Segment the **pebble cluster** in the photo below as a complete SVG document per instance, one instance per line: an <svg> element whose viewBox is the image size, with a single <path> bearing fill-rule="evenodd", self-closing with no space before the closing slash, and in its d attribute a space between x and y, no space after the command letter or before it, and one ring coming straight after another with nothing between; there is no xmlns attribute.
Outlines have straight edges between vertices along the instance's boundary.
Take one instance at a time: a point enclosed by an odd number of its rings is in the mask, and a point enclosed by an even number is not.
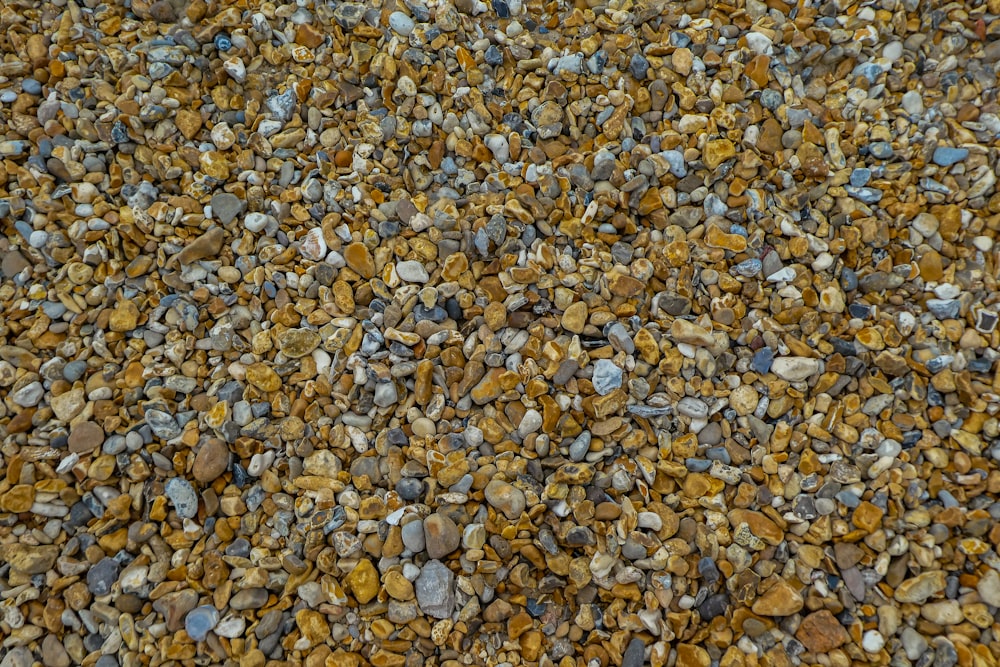
<svg viewBox="0 0 1000 667"><path fill-rule="evenodd" d="M1000 293L998 289L1000 0L967 3L911 0L299 0L295 2L194 0L9 0L0 14L0 667L223 665L227 667L515 667L996 666L1000 648Z"/></svg>

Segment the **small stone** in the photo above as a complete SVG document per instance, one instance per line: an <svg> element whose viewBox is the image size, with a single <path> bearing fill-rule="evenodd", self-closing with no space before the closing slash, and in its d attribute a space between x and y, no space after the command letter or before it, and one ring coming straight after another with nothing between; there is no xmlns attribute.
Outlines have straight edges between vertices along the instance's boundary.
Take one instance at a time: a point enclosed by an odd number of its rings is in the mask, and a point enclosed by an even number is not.
<svg viewBox="0 0 1000 667"><path fill-rule="evenodd" d="M638 638L633 638L629 643L622 657L621 667L642 667L644 663L645 646L642 640Z"/></svg>
<svg viewBox="0 0 1000 667"><path fill-rule="evenodd" d="M350 588L354 596L360 604L365 604L372 600L378 594L379 588L379 579L378 572L368 559L361 559L355 567L347 576L345 581Z"/></svg>
<svg viewBox="0 0 1000 667"><path fill-rule="evenodd" d="M426 283L430 278L424 266L419 262L410 260L397 263L396 268L397 273L401 279L407 282L418 283Z"/></svg>
<svg viewBox="0 0 1000 667"><path fill-rule="evenodd" d="M96 596L102 596L107 595L111 592L113 584L118 580L120 565L116 560L106 557L91 567L87 574L87 585L90 592Z"/></svg>
<svg viewBox="0 0 1000 667"><path fill-rule="evenodd" d="M415 590L418 604L423 613L434 618L449 618L455 606L454 575L441 561L435 559L427 562L422 568L420 574L415 583Z"/></svg>
<svg viewBox="0 0 1000 667"><path fill-rule="evenodd" d="M177 477L173 477L168 480L164 486L164 491L167 496L173 505L178 516L182 518L192 518L196 516L198 509L198 496L193 486L187 480Z"/></svg>
<svg viewBox="0 0 1000 667"><path fill-rule="evenodd" d="M754 613L766 616L789 616L799 612L804 607L804 600L800 593L789 583L784 580L779 580L754 602L752 609Z"/></svg>
<svg viewBox="0 0 1000 667"><path fill-rule="evenodd" d="M895 589L894 598L897 602L923 604L932 596L944 590L946 583L946 574L941 569L922 573L910 579L904 581Z"/></svg>
<svg viewBox="0 0 1000 667"><path fill-rule="evenodd" d="M185 618L185 629L188 635L195 641L204 641L207 637L209 632L215 629L219 623L220 617L219 612L212 605L204 605L195 608L189 612Z"/></svg>
<svg viewBox="0 0 1000 667"><path fill-rule="evenodd" d="M435 513L427 517L423 523L423 528L427 553L431 559L438 559L446 556L459 547L461 538L459 529L453 520L445 514Z"/></svg>
<svg viewBox="0 0 1000 667"><path fill-rule="evenodd" d="M937 147L933 153L932 160L936 165L944 167L949 167L966 159L969 154L969 150L965 148L941 147Z"/></svg>
<svg viewBox="0 0 1000 667"><path fill-rule="evenodd" d="M199 482L205 484L210 483L225 473L229 466L230 460L230 451L224 440L217 438L208 438L198 451L192 467L192 475Z"/></svg>
<svg viewBox="0 0 1000 667"><path fill-rule="evenodd" d="M774 359L770 370L776 374L780 378L790 382L798 382L803 381L820 372L822 368L821 362L817 359L805 357L781 357Z"/></svg>
<svg viewBox="0 0 1000 667"><path fill-rule="evenodd" d="M224 225L227 225L235 219L242 211L242 203L239 198L232 194L228 193L221 193L213 195L211 199L212 213L214 218Z"/></svg>
<svg viewBox="0 0 1000 667"><path fill-rule="evenodd" d="M811 614L804 619L798 629L795 636L808 650L814 653L826 653L839 647L849 640L849 634L830 611L824 609Z"/></svg>
<svg viewBox="0 0 1000 667"><path fill-rule="evenodd" d="M526 506L524 493L512 485L500 480L491 480L484 490L484 496L489 504L500 511L510 520L518 519Z"/></svg>
<svg viewBox="0 0 1000 667"><path fill-rule="evenodd" d="M601 359L595 362L592 379L592 381L595 391L600 395L605 396L622 386L623 376L623 370L608 359Z"/></svg>
<svg viewBox="0 0 1000 667"><path fill-rule="evenodd" d="M69 451L82 454L94 451L101 447L105 439L105 434L102 428L93 422L88 421L77 424L73 427L68 440Z"/></svg>
<svg viewBox="0 0 1000 667"><path fill-rule="evenodd" d="M877 653L881 651L885 644L885 640L881 634L876 630L867 630L862 637L862 648L868 653Z"/></svg>

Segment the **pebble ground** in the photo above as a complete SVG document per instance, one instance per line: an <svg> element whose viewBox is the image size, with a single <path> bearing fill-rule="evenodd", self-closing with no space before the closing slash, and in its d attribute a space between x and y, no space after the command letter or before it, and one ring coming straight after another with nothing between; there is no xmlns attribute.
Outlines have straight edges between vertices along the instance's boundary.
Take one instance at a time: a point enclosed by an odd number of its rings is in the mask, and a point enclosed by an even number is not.
<svg viewBox="0 0 1000 667"><path fill-rule="evenodd" d="M861 666L996 667L1000 653L1000 386L998 312L1000 2L747 0L394 0L350 2L8 0L0 19L0 667L216 665L227 667L645 667Z"/></svg>

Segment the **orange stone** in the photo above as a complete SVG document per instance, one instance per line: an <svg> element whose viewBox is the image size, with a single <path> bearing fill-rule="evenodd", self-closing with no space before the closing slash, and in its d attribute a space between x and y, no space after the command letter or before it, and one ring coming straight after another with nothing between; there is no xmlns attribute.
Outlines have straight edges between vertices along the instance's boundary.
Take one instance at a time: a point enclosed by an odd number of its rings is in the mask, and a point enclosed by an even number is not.
<svg viewBox="0 0 1000 667"><path fill-rule="evenodd" d="M870 533L880 528L882 519L884 515L884 511L880 508L867 501L863 501L854 511L852 519L855 526L860 529Z"/></svg>
<svg viewBox="0 0 1000 667"><path fill-rule="evenodd" d="M825 653L841 646L849 640L849 635L845 629L829 610L824 609L810 615L803 620L795 636L809 651L816 653Z"/></svg>
<svg viewBox="0 0 1000 667"><path fill-rule="evenodd" d="M769 77L769 73L770 57L766 55L758 55L751 60L745 71L746 75L760 88L766 87Z"/></svg>

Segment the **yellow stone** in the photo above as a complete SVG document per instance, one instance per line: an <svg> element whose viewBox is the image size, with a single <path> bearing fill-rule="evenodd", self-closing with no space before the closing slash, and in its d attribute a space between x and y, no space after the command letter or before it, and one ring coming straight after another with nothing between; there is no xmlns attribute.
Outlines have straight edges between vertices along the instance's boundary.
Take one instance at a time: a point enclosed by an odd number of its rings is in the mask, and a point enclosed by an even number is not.
<svg viewBox="0 0 1000 667"><path fill-rule="evenodd" d="M564 312L561 321L562 327L566 330L577 334L582 333L585 326L588 315L588 308L586 304L582 302L576 302L568 306Z"/></svg>
<svg viewBox="0 0 1000 667"><path fill-rule="evenodd" d="M203 153L199 156L199 160L202 171L208 176L220 181L224 181L229 178L230 172L228 161L223 153L216 151L208 151Z"/></svg>
<svg viewBox="0 0 1000 667"><path fill-rule="evenodd" d="M752 607L752 612L765 616L789 616L800 611L804 605L804 600L798 591L788 582L782 579L769 588L760 598L755 601Z"/></svg>
<svg viewBox="0 0 1000 667"><path fill-rule="evenodd" d="M414 595L414 590L413 585L402 573L397 570L393 570L386 574L383 582L386 592L395 599L405 601L413 599Z"/></svg>
<svg viewBox="0 0 1000 667"><path fill-rule="evenodd" d="M633 341L642 360L649 364L654 365L659 364L660 354L657 342L651 333L646 328L640 328L637 332Z"/></svg>
<svg viewBox="0 0 1000 667"><path fill-rule="evenodd" d="M362 559L354 569L346 576L346 582L359 603L364 604L375 598L379 590L379 579L377 571L370 561L366 559Z"/></svg>
<svg viewBox="0 0 1000 667"><path fill-rule="evenodd" d="M708 169L714 169L727 160L735 156L736 152L735 147L732 142L726 139L720 139L707 142L703 151L702 159Z"/></svg>
<svg viewBox="0 0 1000 667"><path fill-rule="evenodd" d="M324 615L318 612L308 609L302 609L296 613L295 617L296 623L301 633L303 639L308 641L310 647L315 646L323 642L330 636L331 632L330 627Z"/></svg>
<svg viewBox="0 0 1000 667"><path fill-rule="evenodd" d="M29 511L33 503L35 495L35 490L33 486L29 484L20 484L14 486L0 497L0 509L7 512L18 513Z"/></svg>
<svg viewBox="0 0 1000 667"><path fill-rule="evenodd" d="M139 312L138 308L133 301L128 300L119 304L112 312L109 319L109 328L115 332L128 332L134 330L138 324Z"/></svg>
<svg viewBox="0 0 1000 667"><path fill-rule="evenodd" d="M261 362L256 362L247 367L246 372L246 377L248 382L255 387L266 392L277 391L281 386L281 379L278 375L272 368Z"/></svg>
<svg viewBox="0 0 1000 667"><path fill-rule="evenodd" d="M705 238L706 243L709 247L724 249L733 252L741 252L745 250L747 246L747 239L739 234L730 234L725 232L716 225L712 225L706 233Z"/></svg>

